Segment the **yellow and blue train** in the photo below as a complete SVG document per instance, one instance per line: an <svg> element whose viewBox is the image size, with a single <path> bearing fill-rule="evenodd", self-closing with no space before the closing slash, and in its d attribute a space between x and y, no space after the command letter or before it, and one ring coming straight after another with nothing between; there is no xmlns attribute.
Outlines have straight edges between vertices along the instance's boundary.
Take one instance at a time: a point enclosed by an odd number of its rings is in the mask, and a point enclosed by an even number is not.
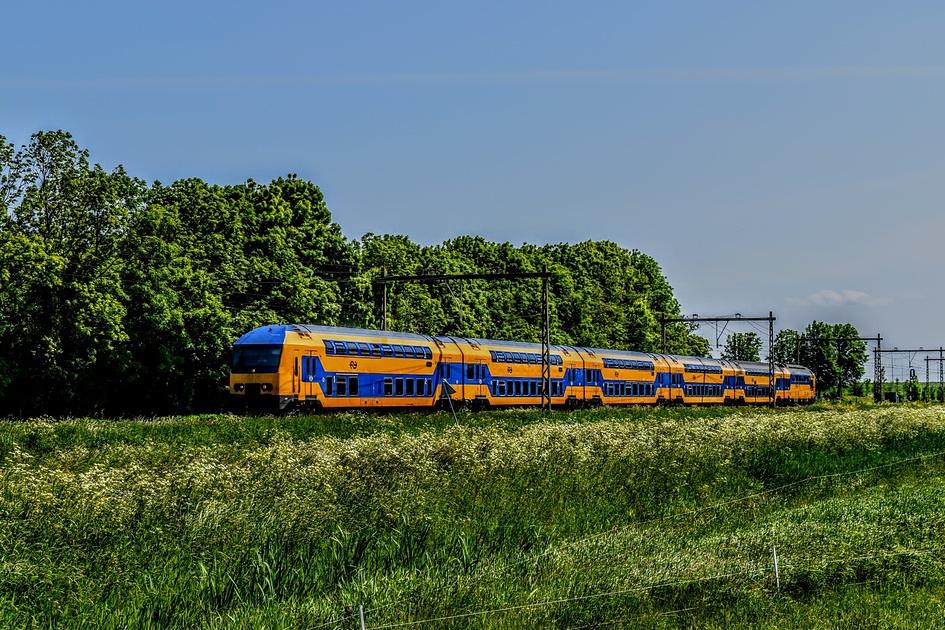
<svg viewBox="0 0 945 630"><path fill-rule="evenodd" d="M236 402L282 409L306 406L325 409L432 408L448 397L457 403L486 407L533 406L541 405L541 348L540 344L446 336L438 337L399 332L297 324L258 327L239 338L233 346L229 388ZM591 404L624 405L653 405L663 403L711 405L769 403L772 387L778 404L812 403L816 392L816 376L807 368L793 365L776 367L772 382L768 364L560 345L550 346L551 404L564 407Z"/></svg>

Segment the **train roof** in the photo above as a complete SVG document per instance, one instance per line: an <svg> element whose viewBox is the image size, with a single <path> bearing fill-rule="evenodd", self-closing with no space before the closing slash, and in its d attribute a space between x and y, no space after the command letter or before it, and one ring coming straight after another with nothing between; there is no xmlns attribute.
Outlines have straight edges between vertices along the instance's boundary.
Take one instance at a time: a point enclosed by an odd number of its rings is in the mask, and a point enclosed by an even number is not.
<svg viewBox="0 0 945 630"><path fill-rule="evenodd" d="M443 336L439 339L449 339L464 340L482 346L502 346L532 350L537 349L541 349L542 345L538 343L504 340L455 336ZM552 345L549 348L559 350L560 346Z"/></svg>
<svg viewBox="0 0 945 630"><path fill-rule="evenodd" d="M649 353L634 351L589 347L585 347L577 346L579 350L589 351L598 356L605 356L620 358L626 358L636 360L653 361L653 355Z"/></svg>
<svg viewBox="0 0 945 630"><path fill-rule="evenodd" d="M250 344L269 345L279 345L284 343L286 334L290 332L302 332L333 336L348 335L359 337L384 337L430 343L434 337L414 333L346 327L305 324L287 324L283 323L258 327L239 337L234 345ZM680 355L666 355L624 350L562 345L551 345L550 350L560 352L572 349L591 352L598 356L606 356L644 360L650 360L664 356L682 363L699 361L709 365L737 365L740 369L768 370L768 362L729 361L711 358ZM542 344L517 341L480 338L469 338L457 336L441 336L437 339L462 339L484 346L498 346L540 351ZM791 364L786 366L776 365L776 369L786 369L793 373L814 374L811 370L803 366Z"/></svg>
<svg viewBox="0 0 945 630"><path fill-rule="evenodd" d="M237 339L236 344L283 344L287 332L303 332L334 336L343 335L374 337L382 336L390 338L403 339L431 343L431 338L427 336L418 334L394 331L385 331L347 327L340 327L305 324L277 324L255 328Z"/></svg>

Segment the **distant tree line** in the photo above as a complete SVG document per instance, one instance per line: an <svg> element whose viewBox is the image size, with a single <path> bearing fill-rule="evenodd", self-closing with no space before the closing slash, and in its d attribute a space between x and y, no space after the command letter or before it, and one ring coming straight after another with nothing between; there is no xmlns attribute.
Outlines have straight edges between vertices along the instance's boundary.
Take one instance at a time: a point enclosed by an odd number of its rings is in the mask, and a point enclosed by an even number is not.
<svg viewBox="0 0 945 630"><path fill-rule="evenodd" d="M155 413L219 408L224 398L230 344L243 332L266 323L295 322L377 327L381 294L373 279L382 272L392 273L551 270L552 341L561 343L657 351L660 313L677 317L680 307L658 264L650 256L607 242L515 246L468 235L429 247L416 244L406 236L369 234L358 240L346 240L316 184L290 176L264 184L213 185L196 178L150 185L119 168L105 171L64 131L36 132L25 146L16 148L0 135L0 414ZM390 328L424 333L539 340L540 293L534 282L473 282L394 286L389 289ZM707 355L709 343L682 324L668 327L668 349L676 354Z"/></svg>
<svg viewBox="0 0 945 630"><path fill-rule="evenodd" d="M774 362L780 365L800 364L810 369L817 375L818 395L834 395L843 387L860 384L864 373L864 366L868 358L866 343L857 339L861 335L856 327L849 323L831 324L814 321L802 332L791 329L783 329L775 337L771 352ZM757 333L749 331L729 334L721 354L722 358L741 361L760 361L763 341Z"/></svg>

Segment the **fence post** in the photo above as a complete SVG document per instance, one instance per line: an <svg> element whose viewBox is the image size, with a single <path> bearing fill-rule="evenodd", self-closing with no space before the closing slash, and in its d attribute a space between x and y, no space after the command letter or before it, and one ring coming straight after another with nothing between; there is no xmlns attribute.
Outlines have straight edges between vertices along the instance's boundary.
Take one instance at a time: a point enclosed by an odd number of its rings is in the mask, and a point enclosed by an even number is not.
<svg viewBox="0 0 945 630"><path fill-rule="evenodd" d="M776 546L773 546L772 549L774 569L774 573L776 582L776 586L778 593L780 591L779 567Z"/></svg>
<svg viewBox="0 0 945 630"><path fill-rule="evenodd" d="M366 628L364 610L363 604L359 604L359 606L360 626L361 630L366 630Z"/></svg>

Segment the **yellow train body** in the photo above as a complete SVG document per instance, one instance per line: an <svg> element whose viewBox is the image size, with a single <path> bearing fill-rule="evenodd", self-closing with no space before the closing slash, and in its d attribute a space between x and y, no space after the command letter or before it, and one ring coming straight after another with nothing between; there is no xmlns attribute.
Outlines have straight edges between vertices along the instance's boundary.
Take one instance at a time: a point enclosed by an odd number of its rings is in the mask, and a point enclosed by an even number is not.
<svg viewBox="0 0 945 630"><path fill-rule="evenodd" d="M234 400L284 409L295 405L332 409L431 408L445 400L485 407L537 406L541 404L542 372L541 345L521 342L450 337L436 337L398 332L306 325L275 325L254 329L234 343L229 387ZM772 382L767 364L556 345L550 347L551 401L557 407L590 404L627 405L652 405L662 403L713 405L770 403ZM816 389L814 374L800 366L780 366L775 369L774 396L781 404L812 402Z"/></svg>

